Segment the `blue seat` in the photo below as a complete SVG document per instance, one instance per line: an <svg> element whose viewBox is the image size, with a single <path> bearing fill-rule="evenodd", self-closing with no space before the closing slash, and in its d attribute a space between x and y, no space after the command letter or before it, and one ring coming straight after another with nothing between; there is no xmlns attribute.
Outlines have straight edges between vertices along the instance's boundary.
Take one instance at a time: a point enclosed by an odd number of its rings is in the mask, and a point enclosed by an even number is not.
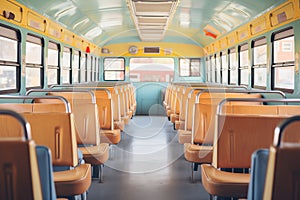
<svg viewBox="0 0 300 200"><path fill-rule="evenodd" d="M269 151L269 149L259 149L252 154L251 166L251 170L250 181L248 189L248 195L247 199L250 200L258 200L263 198L264 187L265 183L266 172L268 163Z"/></svg>
<svg viewBox="0 0 300 200"><path fill-rule="evenodd" d="M47 147L43 146L36 146L36 151L38 163L40 178L42 189L43 200L56 200L56 194L54 181L53 176L53 171L52 164L51 153Z"/></svg>

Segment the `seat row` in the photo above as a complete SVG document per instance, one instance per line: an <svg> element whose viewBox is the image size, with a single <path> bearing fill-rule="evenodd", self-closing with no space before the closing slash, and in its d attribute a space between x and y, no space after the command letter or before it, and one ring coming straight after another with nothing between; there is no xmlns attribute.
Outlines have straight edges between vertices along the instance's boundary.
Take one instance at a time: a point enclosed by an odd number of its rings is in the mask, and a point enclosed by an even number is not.
<svg viewBox="0 0 300 200"><path fill-rule="evenodd" d="M104 163L108 160L109 154L109 147L107 141L111 144L117 144L120 140L120 132L118 132L117 140L113 131L116 126L104 126L110 122L117 124L112 119L114 107L119 111L121 110L119 105L115 106L115 102L127 104L117 98L117 101L112 102L112 95L109 89L105 88L84 90L76 87L71 90L53 89L50 91L31 91L34 92L43 92L44 96L26 96L24 97L2 96L0 98L13 99L34 99L29 103L25 102L11 103L6 103L0 104L0 108L10 109L20 113L31 125L33 139L39 145L43 145L48 147L52 153L52 162L54 170L54 179L57 197L67 197L71 199L78 194L84 199L86 198L86 193L91 183L91 167L93 172L93 177L98 177L100 182L102 182L102 168ZM9 127L0 133L12 137L16 133L21 133L20 128L11 123L6 119L2 119L0 122L5 124L0 127ZM132 97L134 91L132 87L127 87L127 92L123 94L128 96L126 101L133 102L134 97ZM134 114L134 103L128 103L128 108L131 108L131 113ZM94 95L97 91L101 91L98 95ZM114 88L110 90L118 91ZM133 100L128 100L129 96ZM133 116L128 115L129 119ZM99 118L102 114L102 119ZM106 96L102 95L104 92Z"/></svg>
<svg viewBox="0 0 300 200"><path fill-rule="evenodd" d="M186 103L185 118L178 118L181 120L178 132L179 142L185 144L184 153L187 160L193 163L192 176L192 181L194 172L202 163L202 181L205 188L211 195L230 197L247 197L247 194L250 174L246 173L231 173L237 171L249 172L251 155L257 148L265 148L269 147L272 141L272 134L274 129L279 122L284 119L300 113L300 107L295 105L286 105L289 104L299 102L299 100L284 99L285 97L281 92L257 91L241 91L239 88L234 90L225 88L220 89L203 87L196 86L198 88L188 87L184 87L183 91L186 90L190 91L184 100L184 92L179 99L175 100L181 104ZM283 99L262 99L264 93L277 93ZM271 102L284 105L265 105ZM165 104L167 115L169 110L165 100ZM185 107L180 106L180 112ZM181 88L175 85L170 87ZM175 96L180 96L174 92ZM229 101L228 98L234 98ZM170 119L172 121L172 112ZM231 172L227 172L228 168Z"/></svg>

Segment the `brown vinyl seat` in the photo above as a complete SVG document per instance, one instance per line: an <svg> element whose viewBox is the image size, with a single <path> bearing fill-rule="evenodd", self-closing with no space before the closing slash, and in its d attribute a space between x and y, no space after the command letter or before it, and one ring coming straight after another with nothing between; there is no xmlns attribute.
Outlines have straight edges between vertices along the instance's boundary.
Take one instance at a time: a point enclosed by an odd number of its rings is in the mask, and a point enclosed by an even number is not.
<svg viewBox="0 0 300 200"><path fill-rule="evenodd" d="M247 197L248 185L250 178L249 174L238 173L222 171L219 169L226 168L250 168L251 156L256 149L269 147L273 140L273 131L277 124L286 117L274 115L249 115L221 114L217 116L217 128L215 131L213 151L213 160L212 164L205 164L201 165L202 177L202 182L204 187L209 194L219 196L228 197L243 198Z"/></svg>
<svg viewBox="0 0 300 200"><path fill-rule="evenodd" d="M255 94L233 93L208 93L206 92L201 94L200 99L200 103L195 103L193 107L192 130L192 136L191 140L185 149L184 155L187 161L191 162L194 166L192 170L192 182L194 178L194 171L197 171L199 165L205 163L212 163L212 146L214 137L215 125L215 116L217 111L217 107L220 102L225 98L257 98L262 96L259 94ZM226 113L231 113L231 107L227 106L226 109ZM205 148L197 147L198 146L206 146ZM236 105L241 102L235 102Z"/></svg>
<svg viewBox="0 0 300 200"><path fill-rule="evenodd" d="M0 199L26 199L39 200L43 198L42 190L38 165L36 151L36 146L33 140L31 140L30 126L20 115L10 110L0 110L1 117L0 120L1 125L0 138L0 151L1 155L0 164L1 169L0 186ZM3 129L4 126L14 126L14 129Z"/></svg>
<svg viewBox="0 0 300 200"><path fill-rule="evenodd" d="M32 131L32 137L36 142L37 144L42 145L49 147L52 153L52 162L54 166L68 166L72 169L61 172L54 172L54 180L55 184L56 192L59 197L73 196L82 194L87 191L91 184L91 164L82 164L78 163L78 156L77 149L75 128L74 117L72 113L21 113L28 121L31 125Z"/></svg>
<svg viewBox="0 0 300 200"><path fill-rule="evenodd" d="M99 173L99 182L103 182L103 164L108 160L109 154L109 143L100 143L99 125L98 112L97 104L93 103L91 99L91 96L86 93L80 92L69 92L71 91L66 92L62 91L63 92L53 92L48 95L62 96L69 100L71 104L72 109L74 116L76 132L77 144L83 155L83 159L84 159L86 163L90 163L93 167L99 170L92 170ZM44 111L52 112L51 107L46 107L49 109L44 108ZM44 104L34 104L34 107L40 107ZM57 109L56 112L60 112Z"/></svg>
<svg viewBox="0 0 300 200"><path fill-rule="evenodd" d="M300 124L300 116L298 115L287 119L278 125L275 130L274 140L274 144L270 147L269 154L268 164L267 168L263 199L266 200L279 200L283 199L298 200L300 197L300 189L299 185L300 179L300 160L298 159L300 152L300 144L299 146L300 138L299 132Z"/></svg>

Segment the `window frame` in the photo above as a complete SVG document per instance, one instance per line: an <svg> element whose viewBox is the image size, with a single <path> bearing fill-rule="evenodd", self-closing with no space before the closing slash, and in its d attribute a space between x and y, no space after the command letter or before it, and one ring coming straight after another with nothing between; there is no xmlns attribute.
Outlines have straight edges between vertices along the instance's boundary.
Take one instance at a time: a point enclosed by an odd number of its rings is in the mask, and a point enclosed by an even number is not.
<svg viewBox="0 0 300 200"><path fill-rule="evenodd" d="M63 53L62 58L63 59L61 63L61 67L62 79L62 84L70 84L72 79L72 53L73 55L72 51L72 48L70 47L65 46L63 49ZM68 53L70 54L69 59L69 66L64 66L64 53ZM68 81L66 82L64 82L65 77L63 72L65 71L69 71L68 72L66 77L68 77Z"/></svg>
<svg viewBox="0 0 300 200"><path fill-rule="evenodd" d="M221 84L225 84L228 85L229 81L229 75L228 60L228 50L224 50L226 51L222 51L220 56L221 62ZM223 56L225 56L225 61L226 59L225 64L227 66L223 66L224 62L223 61ZM226 70L226 77L225 75L224 71L225 72ZM224 79L226 79L226 82L224 82Z"/></svg>
<svg viewBox="0 0 300 200"><path fill-rule="evenodd" d="M251 52L253 56L253 62L251 68L251 86L252 88L261 89L265 90L267 87L267 68L268 62L267 59L265 64L255 64L255 60L254 51L256 47L260 47L261 46L266 45L266 48L268 48L267 43L267 38L264 36L257 38L251 42ZM256 85L255 82L255 69L265 69L266 71L265 77L266 81L264 86ZM266 50L266 55L268 51L269 50Z"/></svg>
<svg viewBox="0 0 300 200"><path fill-rule="evenodd" d="M123 57L105 57L103 60L103 80L106 81L125 81L125 58ZM106 70L105 67L105 60L108 59L119 59L123 60L123 62L124 66L122 70ZM106 80L106 75L105 77L106 71L113 72L123 72L123 79L117 80L116 79L112 80Z"/></svg>
<svg viewBox="0 0 300 200"><path fill-rule="evenodd" d="M231 85L237 85L238 83L238 63L236 47L231 47L233 48L228 49L228 64L229 62L228 71L229 71L228 74L228 84ZM236 78L235 82L232 82L231 77L232 79L232 72L237 73L235 74L237 78ZM233 66L231 56L231 54L234 54L235 62L235 66Z"/></svg>
<svg viewBox="0 0 300 200"><path fill-rule="evenodd" d="M58 61L57 66L51 65L50 66L48 61L47 63L47 75L48 83L47 81L48 86L56 85L57 83L59 86L60 82L60 57L61 47L59 43L52 41L48 41L48 45L47 52L49 49L56 50L57 50L58 54L57 53L58 59ZM50 84L49 83L49 69L53 69L57 71L56 78L56 83ZM48 57L47 60L49 57L49 52L46 53L48 53Z"/></svg>
<svg viewBox="0 0 300 200"><path fill-rule="evenodd" d="M179 59L179 77L201 77L201 58L180 58ZM189 74L187 75L180 75L182 74L181 71L181 64L180 64L181 62L180 61L183 59L183 60L187 60L189 61L189 65L188 68ZM197 61L195 60L199 61L199 75L193 75L192 70L192 61Z"/></svg>
<svg viewBox="0 0 300 200"><path fill-rule="evenodd" d="M243 85L248 86L249 84L249 69L250 65L249 54L249 45L248 43L244 43L238 46L238 83L239 85ZM247 66L245 65L241 65L241 59L242 61L241 54L242 52L246 51L247 51L247 60L248 64ZM247 71L247 83L242 83L242 72L243 70Z"/></svg>
<svg viewBox="0 0 300 200"><path fill-rule="evenodd" d="M28 68L37 69L37 68L41 70L39 70L40 76L39 85L37 86L27 86L27 81L25 81L26 90L32 89L34 88L38 88L40 89L44 87L44 61L45 63L44 51L45 43L44 38L41 37L34 34L29 33L26 35L26 39L25 43L26 47L28 42L31 43L36 44L41 46L41 63L39 64L31 63L27 63L25 60L25 70L27 71ZM28 76L26 71L26 76L25 80L27 80ZM28 53L29 52L26 52L26 57Z"/></svg>
<svg viewBox="0 0 300 200"><path fill-rule="evenodd" d="M16 93L20 91L21 87L21 81L20 83L21 77L21 35L19 31L19 30L13 28L0 23L0 37L16 41L17 45L17 50L16 54L17 58L15 62L14 61L10 61L0 60L0 66L15 67L15 88L7 89L0 89L0 94L11 93Z"/></svg>
<svg viewBox="0 0 300 200"><path fill-rule="evenodd" d="M81 53L81 52L77 50L73 50L72 61L72 77L71 82L72 84L75 83L77 84L80 83L80 69L81 55L80 57ZM78 55L78 59L76 63L75 60L75 59ZM77 64L78 62L78 66L75 66L75 64ZM74 81L75 79L76 77L76 81Z"/></svg>
<svg viewBox="0 0 300 200"><path fill-rule="evenodd" d="M85 53L81 53L80 62L80 83L86 83L87 81L87 54Z"/></svg>
<svg viewBox="0 0 300 200"><path fill-rule="evenodd" d="M294 67L293 70L293 76L295 77L295 63L296 65L295 58L295 35L294 28L292 27L287 27L287 28L277 31L272 34L272 56L271 75L271 89L274 90L280 90L284 92L293 93L295 88L295 80L294 78L294 82L293 89L287 88L275 87L275 78L276 72L275 74L276 69L281 68L290 67ZM275 59L274 46L276 41L288 38L290 37L294 37L294 42L292 51L294 54L294 61L280 62L275 63Z"/></svg>

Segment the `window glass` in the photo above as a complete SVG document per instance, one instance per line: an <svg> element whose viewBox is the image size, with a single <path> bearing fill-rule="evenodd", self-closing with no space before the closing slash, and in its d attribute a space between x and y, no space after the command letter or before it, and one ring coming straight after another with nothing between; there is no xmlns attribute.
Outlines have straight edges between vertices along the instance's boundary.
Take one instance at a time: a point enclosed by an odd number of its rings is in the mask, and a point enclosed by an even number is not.
<svg viewBox="0 0 300 200"><path fill-rule="evenodd" d="M220 56L218 55L216 55L216 81L217 83L221 83L221 65Z"/></svg>
<svg viewBox="0 0 300 200"><path fill-rule="evenodd" d="M37 87L41 88L42 86L42 79L43 81L42 75L41 77L43 71L42 62L42 57L43 53L42 49L42 39L38 37L30 35L27 35L26 42L26 88Z"/></svg>
<svg viewBox="0 0 300 200"><path fill-rule="evenodd" d="M249 62L248 55L249 51L248 48L248 44L245 44L240 47L239 57L240 61L240 84L244 85L248 85L249 81L249 75L248 77L249 67Z"/></svg>
<svg viewBox="0 0 300 200"><path fill-rule="evenodd" d="M79 53L78 51L74 51L74 53L72 65L73 66L72 71L72 83L79 83L79 68L80 58Z"/></svg>
<svg viewBox="0 0 300 200"><path fill-rule="evenodd" d="M80 73L80 82L82 83L86 82L86 75L87 71L86 66L86 54L83 54L81 58Z"/></svg>
<svg viewBox="0 0 300 200"><path fill-rule="evenodd" d="M228 66L226 53L222 52L221 60L222 74L222 83L224 84L228 84Z"/></svg>
<svg viewBox="0 0 300 200"><path fill-rule="evenodd" d="M0 35L0 44L1 48L0 53L0 60L5 61L17 62L18 58L18 41L13 39L6 38Z"/></svg>
<svg viewBox="0 0 300 200"><path fill-rule="evenodd" d="M120 81L125 80L125 62L124 58L104 58L104 80L113 81L113 80Z"/></svg>
<svg viewBox="0 0 300 200"><path fill-rule="evenodd" d="M210 58L207 57L206 60L206 70L207 68L206 72L207 76L206 79L207 81L205 82L211 82L211 69L210 62Z"/></svg>
<svg viewBox="0 0 300 200"><path fill-rule="evenodd" d="M9 90L16 89L17 81L17 67L15 66L10 66L0 65L0 90Z"/></svg>
<svg viewBox="0 0 300 200"><path fill-rule="evenodd" d="M213 56L210 57L211 65L211 82L214 83L216 82L216 70L215 61L215 57Z"/></svg>
<svg viewBox="0 0 300 200"><path fill-rule="evenodd" d="M254 82L256 86L258 86L265 87L266 85L266 73L267 69L265 68L255 68L254 71Z"/></svg>
<svg viewBox="0 0 300 200"><path fill-rule="evenodd" d="M294 84L295 62L295 55L294 40L295 42L294 35L294 30L292 29L289 29L282 31L274 35L273 48L274 56L273 54L272 75L272 88L277 89L286 89L293 90L294 88Z"/></svg>
<svg viewBox="0 0 300 200"><path fill-rule="evenodd" d="M255 41L254 40L253 55L253 71L254 71L253 75L254 83L254 87L258 86L261 87L265 88L267 83L266 84L267 68L267 43L266 38L262 38Z"/></svg>
<svg viewBox="0 0 300 200"><path fill-rule="evenodd" d="M20 80L20 73L18 73L20 69L20 64L18 59L19 47L19 40L16 31L9 28L4 27L0 25L0 80L0 89L1 93L6 90L11 90L8 92L14 91L18 91L19 89L19 84L17 80Z"/></svg>
<svg viewBox="0 0 300 200"><path fill-rule="evenodd" d="M63 54L62 71L62 75L63 81L61 82L66 83L70 83L70 79L71 63L71 49L65 47L64 50Z"/></svg>
<svg viewBox="0 0 300 200"><path fill-rule="evenodd" d="M48 60L47 58L48 68L47 73L48 85L52 85L57 84L59 83L58 79L59 71L59 45L53 42L49 42L48 45Z"/></svg>
<svg viewBox="0 0 300 200"><path fill-rule="evenodd" d="M183 77L194 76L200 76L200 59L194 58L196 59L186 59L180 58L179 75L179 76Z"/></svg>
<svg viewBox="0 0 300 200"><path fill-rule="evenodd" d="M92 58L89 54L87 57L87 82L90 82L91 81L92 67Z"/></svg>
<svg viewBox="0 0 300 200"><path fill-rule="evenodd" d="M235 49L231 49L233 50L230 50L229 58L230 68L230 84L236 84L238 79L238 74L237 63L237 59Z"/></svg>
<svg viewBox="0 0 300 200"><path fill-rule="evenodd" d="M169 82L173 81L174 73L174 59L172 58L156 58L148 57L146 58L131 58L130 61L130 80L136 82Z"/></svg>

